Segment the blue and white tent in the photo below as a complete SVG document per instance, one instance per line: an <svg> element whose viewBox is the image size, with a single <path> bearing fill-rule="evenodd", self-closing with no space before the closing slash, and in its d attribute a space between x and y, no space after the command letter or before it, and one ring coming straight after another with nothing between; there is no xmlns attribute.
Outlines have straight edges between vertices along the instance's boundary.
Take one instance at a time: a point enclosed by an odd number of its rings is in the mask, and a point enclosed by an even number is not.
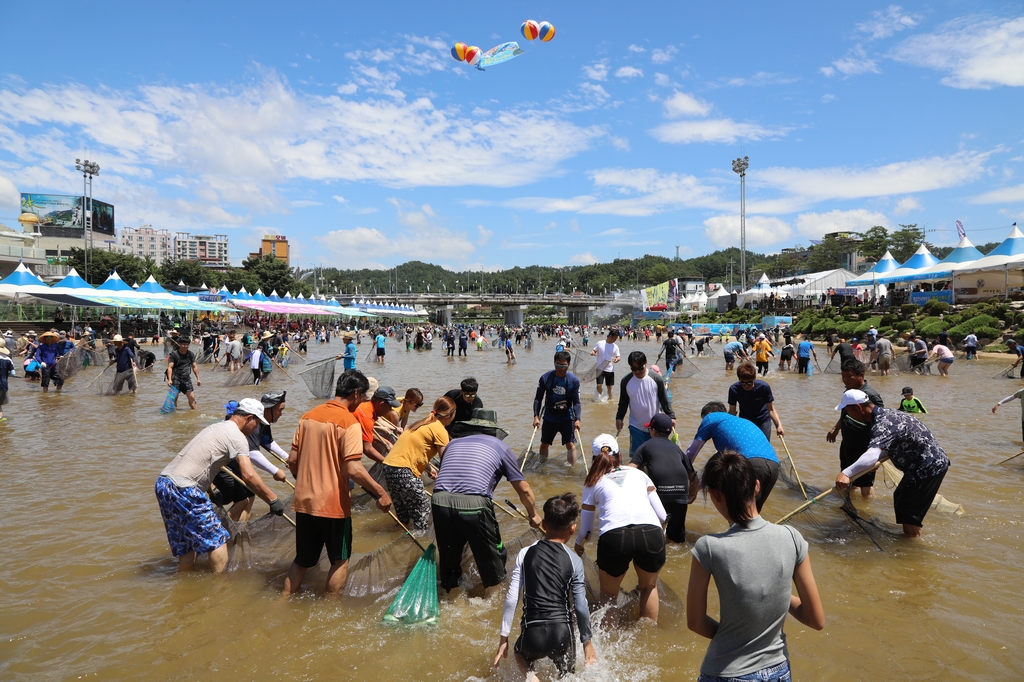
<svg viewBox="0 0 1024 682"><path fill-rule="evenodd" d="M938 263L920 270L913 281L952 280L954 269L967 267L984 256L965 235L960 241L954 250Z"/></svg>
<svg viewBox="0 0 1024 682"><path fill-rule="evenodd" d="M872 286L878 284L878 279L883 276L901 267L899 263L895 260L891 253L887 250L881 259L870 269L855 279L846 281L846 286L852 287L863 286Z"/></svg>
<svg viewBox="0 0 1024 682"><path fill-rule="evenodd" d="M924 270L939 263L939 259L932 254L924 244L921 244L919 248L911 258L906 261L901 267L877 278L878 283L885 284L915 281L919 272Z"/></svg>

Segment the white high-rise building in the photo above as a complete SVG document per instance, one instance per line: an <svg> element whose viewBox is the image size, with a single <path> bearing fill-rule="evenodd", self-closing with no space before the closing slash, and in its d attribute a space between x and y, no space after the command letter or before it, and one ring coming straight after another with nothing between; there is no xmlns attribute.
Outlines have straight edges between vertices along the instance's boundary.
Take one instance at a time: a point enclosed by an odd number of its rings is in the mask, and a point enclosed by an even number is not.
<svg viewBox="0 0 1024 682"><path fill-rule="evenodd" d="M217 268L227 268L230 264L228 249L229 241L227 235L193 235L189 233L177 232L174 241L174 259L179 260L198 260L208 267Z"/></svg>
<svg viewBox="0 0 1024 682"><path fill-rule="evenodd" d="M144 225L138 228L122 227L120 241L121 245L126 247L135 255L141 257L150 256L158 266L174 257L172 237L170 231L165 229L155 229L150 225Z"/></svg>

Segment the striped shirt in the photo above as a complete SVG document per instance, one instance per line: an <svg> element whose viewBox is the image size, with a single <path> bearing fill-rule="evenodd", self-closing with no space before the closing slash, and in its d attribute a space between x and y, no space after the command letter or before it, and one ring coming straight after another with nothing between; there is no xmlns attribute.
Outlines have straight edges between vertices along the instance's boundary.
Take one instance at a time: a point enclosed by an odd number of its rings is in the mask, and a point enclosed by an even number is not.
<svg viewBox="0 0 1024 682"><path fill-rule="evenodd" d="M497 484L503 476L510 482L514 482L524 480L515 455L509 447L496 437L480 434L453 439L445 448L441 457L441 464L434 488L435 491L443 491L455 494L491 496Z"/></svg>

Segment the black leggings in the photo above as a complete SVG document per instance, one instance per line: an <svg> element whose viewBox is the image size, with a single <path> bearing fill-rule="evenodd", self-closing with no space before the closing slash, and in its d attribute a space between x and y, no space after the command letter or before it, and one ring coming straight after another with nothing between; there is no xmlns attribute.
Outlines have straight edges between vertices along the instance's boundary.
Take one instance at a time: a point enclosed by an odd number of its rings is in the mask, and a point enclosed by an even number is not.
<svg viewBox="0 0 1024 682"><path fill-rule="evenodd" d="M525 627L514 645L514 652L530 663L543 658L550 658L557 668L559 677L575 672L575 646L572 629L568 624L558 623L547 623Z"/></svg>

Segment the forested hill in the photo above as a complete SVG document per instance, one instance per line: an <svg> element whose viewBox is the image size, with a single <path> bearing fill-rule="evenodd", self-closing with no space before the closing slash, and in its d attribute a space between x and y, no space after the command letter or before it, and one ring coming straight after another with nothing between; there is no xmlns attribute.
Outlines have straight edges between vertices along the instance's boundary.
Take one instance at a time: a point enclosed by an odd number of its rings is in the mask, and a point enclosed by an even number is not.
<svg viewBox="0 0 1024 682"><path fill-rule="evenodd" d="M672 278L692 277L704 279L709 282L728 282L730 258L733 263L733 283L739 285L740 249L730 248L699 257L677 260L660 256L646 255L637 259L617 259L609 263L561 267L535 266L517 267L497 272L455 272L433 264L412 261L388 270L343 270L324 268L322 277L328 288L352 293L357 285L360 293L383 293L391 291L415 292L428 291L465 291L532 292L583 291L596 294L657 284ZM774 262L774 257L747 251L747 265L757 277Z"/></svg>

